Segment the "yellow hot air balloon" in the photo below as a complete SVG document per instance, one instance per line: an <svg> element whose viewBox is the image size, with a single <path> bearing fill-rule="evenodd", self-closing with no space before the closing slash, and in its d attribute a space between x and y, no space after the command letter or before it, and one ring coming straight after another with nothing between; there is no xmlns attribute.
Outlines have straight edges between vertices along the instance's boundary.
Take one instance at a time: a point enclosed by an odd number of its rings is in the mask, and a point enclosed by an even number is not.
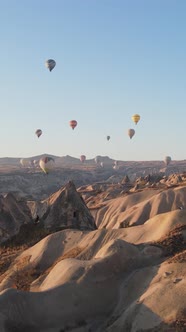
<svg viewBox="0 0 186 332"><path fill-rule="evenodd" d="M128 135L130 138L131 140L134 135L135 133L135 130L133 129L128 129Z"/></svg>
<svg viewBox="0 0 186 332"><path fill-rule="evenodd" d="M140 115L139 114L135 114L132 116L132 120L136 125L138 123L140 119Z"/></svg>

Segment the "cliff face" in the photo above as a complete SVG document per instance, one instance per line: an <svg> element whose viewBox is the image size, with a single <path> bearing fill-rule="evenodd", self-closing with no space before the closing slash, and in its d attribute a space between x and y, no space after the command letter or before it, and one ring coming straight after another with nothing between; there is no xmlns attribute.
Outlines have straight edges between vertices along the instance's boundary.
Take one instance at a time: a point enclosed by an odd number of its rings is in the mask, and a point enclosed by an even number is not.
<svg viewBox="0 0 186 332"><path fill-rule="evenodd" d="M70 228L82 230L95 230L96 228L93 216L90 213L81 195L76 191L76 187L72 181L69 181L66 185L43 201L30 201L18 200L14 195L10 193L5 196L0 196L0 243L12 238L14 235L18 234L22 225L29 224L33 224L37 221L38 222L43 221L43 227L47 229L54 230Z"/></svg>
<svg viewBox="0 0 186 332"><path fill-rule="evenodd" d="M32 218L30 210L27 205L26 202L22 201L18 201L13 194L10 193L5 196L0 196L0 242L3 242L10 238L18 233L20 228L22 224L31 222Z"/></svg>

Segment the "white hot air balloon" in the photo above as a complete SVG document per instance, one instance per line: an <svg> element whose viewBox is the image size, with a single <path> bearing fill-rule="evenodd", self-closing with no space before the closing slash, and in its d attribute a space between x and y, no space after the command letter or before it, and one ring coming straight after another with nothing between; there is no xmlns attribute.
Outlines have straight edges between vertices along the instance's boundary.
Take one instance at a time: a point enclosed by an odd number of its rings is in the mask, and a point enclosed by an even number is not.
<svg viewBox="0 0 186 332"><path fill-rule="evenodd" d="M39 162L39 165L41 169L42 169L45 174L48 174L49 173L52 168L53 170L54 165L54 161L55 162L53 158L49 157L43 157L45 158L41 158Z"/></svg>

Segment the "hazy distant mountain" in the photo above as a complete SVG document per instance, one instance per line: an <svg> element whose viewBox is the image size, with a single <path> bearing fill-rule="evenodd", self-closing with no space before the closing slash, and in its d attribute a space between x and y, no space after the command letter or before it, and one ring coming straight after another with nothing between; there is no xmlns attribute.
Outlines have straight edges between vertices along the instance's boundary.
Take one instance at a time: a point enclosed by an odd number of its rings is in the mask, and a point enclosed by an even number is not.
<svg viewBox="0 0 186 332"><path fill-rule="evenodd" d="M60 157L58 156L57 156L45 153L46 154L43 154L35 156L28 157L26 158L22 157L18 158L6 157L0 158L0 165L16 165L20 164L20 160L22 159L29 160L36 160L34 159L38 160L42 158L43 157L48 156L53 158L55 159Z"/></svg>
<svg viewBox="0 0 186 332"><path fill-rule="evenodd" d="M7 157L3 157L5 158L0 158L0 164L3 165L17 165L19 163L20 159L21 158L15 158Z"/></svg>
<svg viewBox="0 0 186 332"><path fill-rule="evenodd" d="M56 163L59 165L60 164L81 164L81 162L79 158L72 157L72 156L67 155L65 156L59 157L56 159ZM113 164L114 160L112 159L107 156L99 156L100 162L103 162L105 164ZM95 158L91 158L93 159L88 159L83 163L86 164L95 164Z"/></svg>

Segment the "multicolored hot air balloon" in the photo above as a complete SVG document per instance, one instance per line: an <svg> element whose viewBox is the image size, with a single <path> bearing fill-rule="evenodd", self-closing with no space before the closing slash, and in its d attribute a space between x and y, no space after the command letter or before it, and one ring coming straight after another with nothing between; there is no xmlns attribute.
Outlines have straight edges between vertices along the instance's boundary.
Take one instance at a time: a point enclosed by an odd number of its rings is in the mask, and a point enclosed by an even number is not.
<svg viewBox="0 0 186 332"><path fill-rule="evenodd" d="M107 136L107 140L109 141L110 140L110 136Z"/></svg>
<svg viewBox="0 0 186 332"><path fill-rule="evenodd" d="M36 134L38 138L42 135L42 130L41 129L37 129L35 133Z"/></svg>
<svg viewBox="0 0 186 332"><path fill-rule="evenodd" d="M137 122L138 123L140 119L140 115L139 114L135 114L132 116L132 120L137 126Z"/></svg>
<svg viewBox="0 0 186 332"><path fill-rule="evenodd" d="M74 130L74 129L77 125L77 121L75 120L71 120L69 123L70 127Z"/></svg>
<svg viewBox="0 0 186 332"><path fill-rule="evenodd" d="M82 155L80 156L80 160L83 164L85 162L86 158L86 156L84 155Z"/></svg>
<svg viewBox="0 0 186 332"><path fill-rule="evenodd" d="M128 135L130 138L131 140L134 135L135 133L135 130L133 129L128 129Z"/></svg>
<svg viewBox="0 0 186 332"><path fill-rule="evenodd" d="M49 59L45 62L45 66L49 69L50 73L54 68L56 65L56 64L55 60L51 59Z"/></svg>
<svg viewBox="0 0 186 332"><path fill-rule="evenodd" d="M39 162L39 165L41 169L42 169L44 173L48 174L50 170L54 167L54 162L55 162L53 158L51 157L43 157L45 158L41 158Z"/></svg>
<svg viewBox="0 0 186 332"><path fill-rule="evenodd" d="M170 156L166 156L164 160L164 161L167 167L169 165L171 161L171 157Z"/></svg>

